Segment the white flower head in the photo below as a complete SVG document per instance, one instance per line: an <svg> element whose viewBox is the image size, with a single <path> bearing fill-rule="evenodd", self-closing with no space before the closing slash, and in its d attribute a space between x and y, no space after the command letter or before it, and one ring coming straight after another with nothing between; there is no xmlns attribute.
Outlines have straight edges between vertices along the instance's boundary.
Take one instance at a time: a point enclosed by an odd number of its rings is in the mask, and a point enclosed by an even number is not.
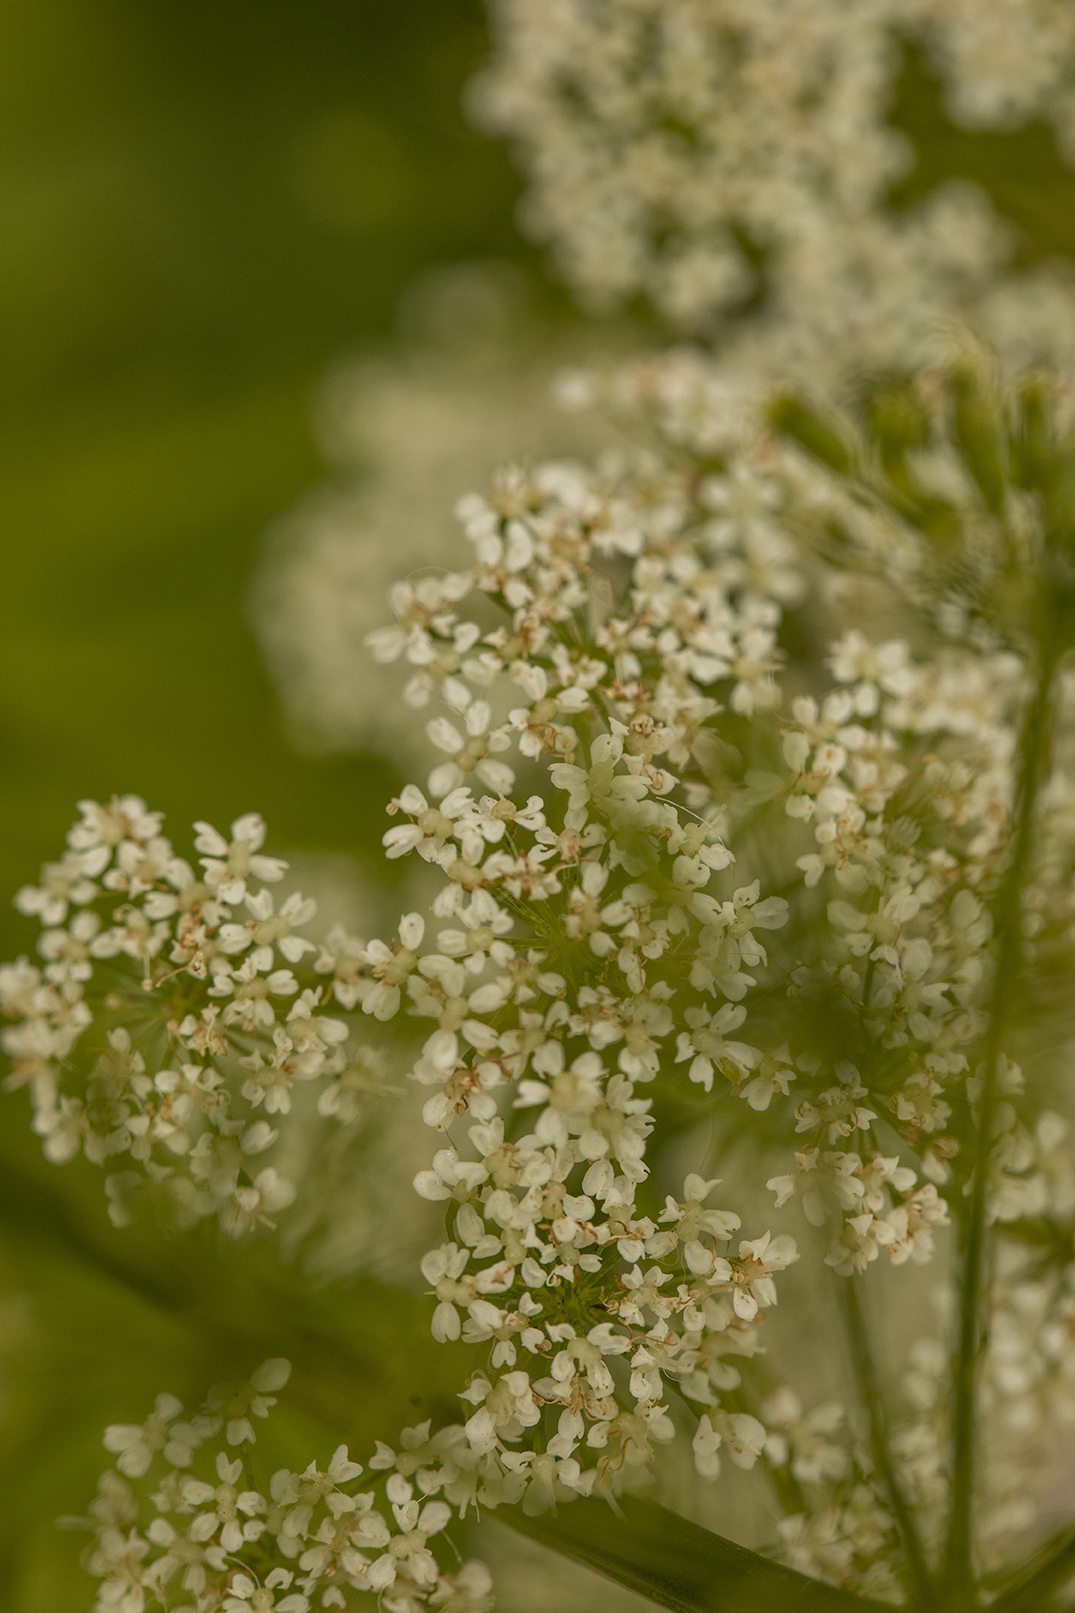
<svg viewBox="0 0 1075 1613"><path fill-rule="evenodd" d="M265 840L266 826L258 813L249 813L232 822L230 842L207 822L197 821L194 826L198 832L195 842L195 849L207 854L198 860L205 871L206 882L222 901L234 905L242 901L247 893L247 882L250 876L270 883L282 878L288 866L283 860L262 855L259 850Z"/></svg>

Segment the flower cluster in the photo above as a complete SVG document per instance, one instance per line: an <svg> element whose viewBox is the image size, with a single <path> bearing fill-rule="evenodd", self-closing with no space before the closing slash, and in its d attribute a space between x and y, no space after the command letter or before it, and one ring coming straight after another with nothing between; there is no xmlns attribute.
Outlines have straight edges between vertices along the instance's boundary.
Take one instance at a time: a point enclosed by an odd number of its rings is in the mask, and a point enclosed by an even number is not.
<svg viewBox="0 0 1075 1613"><path fill-rule="evenodd" d="M787 902L761 896L758 880L716 897L708 888L733 862L716 822L668 799L699 735L721 704L704 690L722 684L740 714L772 706L777 605L762 593L765 571L748 569L716 486L693 498L686 480L643 473L651 502L563 465L505 480L492 501L469 498L460 511L478 558L475 571L396 589L399 625L374 637L379 655L405 655L416 669L405 696L420 708L438 693L454 715L429 722L430 740L452 759L431 772L427 796L411 785L391 807L411 820L384 836L390 858L415 851L448 876L430 911L448 925L425 950L426 921L414 913L372 970L378 981L362 1007L388 1018L410 997L412 1013L436 1022L411 1073L438 1090L425 1107L427 1122L446 1131L468 1115L467 1148L444 1146L415 1184L424 1197L453 1204L452 1237L422 1263L436 1298L435 1337L491 1343L490 1368L467 1389L478 1409L465 1427L484 1455L485 1498L519 1499L537 1511L566 1491L614 1490L652 1460L654 1445L672 1437L665 1380L706 1406L695 1441L699 1464L712 1477L720 1444L744 1467L758 1457L765 1429L751 1414L721 1410L713 1387L739 1384L723 1355L754 1353L754 1318L776 1298L773 1276L797 1256L792 1238L767 1234L731 1245L739 1215L704 1208L713 1184L693 1175L655 1218L639 1209L651 1102L638 1094L669 1057L691 1060L688 1079L711 1089L715 1070L741 1081L762 1056L727 1038L767 956L758 934L785 923ZM514 783L509 751L547 766L556 817L540 793L518 804L504 793L474 797L472 783L506 793ZM511 622L484 634L455 608L473 589L501 603ZM541 1423L543 1405L560 1410L540 1453L510 1449L524 1429ZM610 1361L630 1367L627 1398L617 1392ZM596 596L606 604L603 621L579 621ZM586 1310L615 1319L584 1326Z"/></svg>
<svg viewBox="0 0 1075 1613"><path fill-rule="evenodd" d="M568 283L590 304L605 307L641 293L681 330L720 335L724 368L751 389L791 370L838 383L850 369L916 363L937 316L971 315L987 336L1024 362L1073 348L1075 303L1063 274L1010 272L1012 243L983 192L968 185L943 188L907 211L886 208L887 192L912 161L906 140L887 123L903 39L923 43L942 72L957 116L978 126L1003 126L1034 116L1050 116L1070 141L1075 89L1075 26L1064 0L983 6L956 0L893 4L885 0L632 0L632 4L570 0L499 0L494 7L495 60L473 87L472 105L483 125L512 139L531 183L524 216L533 234L551 243Z"/></svg>
<svg viewBox="0 0 1075 1613"><path fill-rule="evenodd" d="M27 1087L47 1158L104 1164L110 1216L123 1226L140 1196L161 1199L183 1226L212 1215L234 1237L267 1223L303 1191L268 1161L301 1108L350 1126L389 1072L414 1081L433 1142L413 1188L445 1221L420 1264L433 1340L466 1353L458 1419L420 1422L357 1463L341 1443L325 1464L260 1476L246 1450L291 1370L281 1359L213 1391L195 1416L163 1392L145 1423L108 1427L109 1470L88 1517L99 1613L295 1613L378 1604L390 1613L489 1613L491 1575L459 1559L448 1530L502 1506L536 1519L575 1499L631 1496L682 1460L703 1481L755 1468L779 1516L767 1550L798 1570L883 1601L971 1607L1051 1530L1075 1408L1075 1173L1062 1053L1075 1039L1068 981L1075 966L1075 389L1018 367L1075 358L1075 295L1057 267L1014 268L1015 242L978 189L948 185L903 212L888 205L910 150L887 119L905 45L928 53L958 120L992 129L1039 117L1075 141L1075 13L1067 0L495 0L496 60L473 89L478 117L516 142L532 180L526 215L585 302L612 308L642 294L675 328L714 343L563 377L560 401L589 411L597 464L552 455L557 434L518 376L548 369L495 313L495 280L453 282L444 323L490 307L467 352L467 409L454 391L460 356L411 358L409 382L366 366L356 433L376 445L384 483L326 498L308 518L315 560L286 571L293 703L334 740L363 730L354 660L370 576L354 527L421 528L428 492L539 426L538 453L456 505L469 551L456 570L420 566L391 592L394 621L367 639L379 666L405 665L404 701L433 765L388 804L385 857L421 865L395 936L308 938L314 903L274 892L286 873L253 813L223 833L198 822L194 864L179 856L139 796L83 803L63 856L15 900L41 927L36 957L0 967L9 1087ZM837 1298L854 1388L800 1352L780 1359L779 1309L805 1270ZM906 1301L879 1350L864 1301L880 1274ZM940 334L958 318L987 336L1000 358Z"/></svg>
<svg viewBox="0 0 1075 1613"><path fill-rule="evenodd" d="M507 462L596 453L609 441L608 423L593 410L584 418L559 408L552 383L562 368L593 356L594 335L575 326L549 328L534 318L535 287L518 267L493 261L442 266L406 289L406 322L413 334L377 359L349 357L328 374L316 407L320 446L331 467L331 479L302 500L274 533L255 584L255 625L287 716L309 746L365 750L390 755L405 769L422 763L422 735L397 722L398 685L390 667L372 662L364 639L383 619L385 595L398 578L440 563L457 539L452 507L469 489L485 486L498 467Z"/></svg>
<svg viewBox="0 0 1075 1613"><path fill-rule="evenodd" d="M13 1060L7 1088L27 1086L34 1104L34 1127L51 1162L64 1163L81 1151L99 1166L130 1161L106 1179L112 1218L120 1226L130 1219L132 1197L160 1191L183 1225L213 1213L232 1236L249 1230L293 1202L295 1188L262 1158L279 1138L279 1118L290 1111L294 1084L336 1077L322 1092L322 1113L338 1113L349 1070L369 1055L361 1048L348 1061L348 1024L325 1007L354 1009L353 942L337 929L320 949L302 934L316 907L296 892L277 904L270 886L283 879L287 864L262 852L266 827L255 813L235 820L228 839L206 823L196 824L199 874L161 833L162 815L129 794L103 805L85 800L61 861L44 867L40 884L21 889L15 905L41 922L40 964L24 958L0 968L0 1009L16 1023L3 1032L3 1045Z"/></svg>
<svg viewBox="0 0 1075 1613"><path fill-rule="evenodd" d="M473 89L477 120L513 139L532 183L525 211L532 231L551 243L568 282L587 302L612 303L642 292L682 331L719 339L717 366L691 354L638 367L666 410L712 431L715 401L755 400L793 377L814 389L843 391L863 367L906 369L934 356L937 322L968 319L1016 369L1030 361L1069 366L1075 351L1075 296L1058 263L1013 269L1014 236L975 187L949 184L911 208L889 209L884 198L910 162L906 140L888 121L904 44L925 49L958 122L992 128L1044 117L1070 142L1075 94L1075 29L1066 0L912 0L898 7L889 0L634 0L629 4L500 0L492 8L494 60ZM362 653L373 604L398 573L439 564L452 535L446 517L455 499L506 459L594 453L608 438L606 413L557 419L548 380L597 339L621 352L626 332L566 336L539 327L501 268L464 263L409 288L408 313L420 308L427 339L388 361L350 363L331 376L318 412L334 478L289 517L258 584L259 630L290 717L317 745L393 749L407 740L385 723L394 692ZM636 367L616 368L606 391L634 390Z"/></svg>
<svg viewBox="0 0 1075 1613"><path fill-rule="evenodd" d="M1040 116L1054 123L1063 148L1070 150L1073 135L1075 24L1069 9L1057 0L1032 5L1023 0L987 8L971 6L964 0L947 0L941 5L920 0L909 9L944 75L950 106L959 124L971 127L1010 127Z"/></svg>
<svg viewBox="0 0 1075 1613"><path fill-rule="evenodd" d="M131 960L93 1025L141 992L212 1093L236 1086L249 1106L285 1115L290 1080L324 1075L323 1110L346 1108L345 1023L314 1012L330 1000L381 1024L410 1018L423 1032L408 1063L437 1142L415 1190L446 1213L444 1237L422 1260L434 1339L473 1350L461 1423L412 1429L373 1457L400 1535L367 1497L340 1490L353 1465L274 1480L270 1498L242 1490L225 1453L217 1476L237 1514L211 1510L210 1479L159 1491L197 1514L184 1538L275 1539L284 1562L210 1565L203 1608L347 1603L345 1587L380 1590L389 1608L485 1606L483 1570L449 1588L427 1542L453 1515L515 1503L534 1517L565 1501L639 1489L686 1423L698 1475L761 1465L785 1513L777 1548L792 1565L885 1598L900 1597L909 1516L927 1539L945 1489L946 1394L928 1341L910 1354L914 1418L895 1429L886 1469L853 1416L823 1396L813 1408L765 1362L766 1322L801 1240L848 1285L882 1257L902 1272L930 1264L975 1195L1000 1237L1047 1249L1048 1279L1012 1263L981 1382L1001 1453L978 1485L981 1504L1013 1541L1034 1519L1014 1507L1010 1430L1058 1421L1070 1402L1070 1217L1075 1191L1064 1116L1034 1105L1022 1070L1061 1040L1064 1010L1009 1002L1004 971L1044 982L1071 967L1075 933L1075 791L1059 664L1075 637L1066 464L1072 413L1065 389L1033 381L1008 394L974 352L875 397L864 419L815 417L783 404L770 424L729 437L721 403L668 427L649 409L655 447L589 468L560 462L509 472L458 507L474 564L395 588L396 623L372 635L375 655L407 663L406 705L424 713L435 765L388 804L387 858L419 858L430 895L387 942L333 934L312 961L319 988L299 986L308 904L247 889L283 871L260 857L261 820L239 820L230 843L199 825L204 880L177 863L140 801L87 809L65 863L19 901L45 920L45 971L11 965L12 1049L34 1090L47 1143L72 1113L102 1156L171 1120L122 1025L100 1058L128 1061L110 1130L97 1123L102 1073L85 1101L61 1093L61 1060L89 1028L88 987L99 956ZM158 1448L172 1465L197 1443L163 1400L146 1429L109 1432L130 1474ZM761 1142L773 1224L723 1186L745 1119ZM682 1177L656 1149L676 1126L700 1140L701 1168ZM190 1166L248 1133L209 1108ZM98 883L128 896L109 931L97 926ZM178 1565L171 1517L148 1535Z"/></svg>
<svg viewBox="0 0 1075 1613"><path fill-rule="evenodd" d="M211 1391L201 1413L185 1421L177 1397L163 1393L144 1425L114 1425L105 1431L105 1447L120 1454L115 1468L103 1474L87 1520L65 1520L91 1529L96 1539L87 1552L87 1567L101 1579L98 1607L111 1613L140 1613L153 1602L186 1613L307 1613L315 1599L321 1607L347 1607L346 1589L375 1592L387 1613L416 1613L427 1607L446 1613L486 1613L492 1606L488 1570L475 1561L451 1571L440 1568L434 1548L451 1515L444 1502L414 1500L414 1486L396 1474L367 1476L374 1488L354 1491L363 1469L341 1444L322 1471L313 1461L299 1474L284 1468L274 1472L263 1496L244 1474L245 1447L257 1438L249 1416L266 1417L292 1370L286 1360L264 1362L247 1383L221 1385ZM136 1495L127 1479L143 1480Z"/></svg>

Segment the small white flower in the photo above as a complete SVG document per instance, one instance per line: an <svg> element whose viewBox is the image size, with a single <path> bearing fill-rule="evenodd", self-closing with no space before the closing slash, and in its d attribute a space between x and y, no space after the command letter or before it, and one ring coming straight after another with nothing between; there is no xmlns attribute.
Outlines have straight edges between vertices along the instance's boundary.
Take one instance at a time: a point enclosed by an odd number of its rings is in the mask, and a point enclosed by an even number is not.
<svg viewBox="0 0 1075 1613"><path fill-rule="evenodd" d="M287 869L287 862L259 854L266 835L266 827L259 814L249 813L235 820L231 826L231 841L227 840L209 824L199 820L194 826L198 833L194 844L197 850L208 854L200 859L207 885L226 903L234 905L242 901L247 893L247 880L251 875L263 881L273 882L282 878Z"/></svg>
<svg viewBox="0 0 1075 1613"><path fill-rule="evenodd" d="M183 1410L182 1403L171 1394L161 1394L156 1398L153 1415L142 1425L111 1425L104 1430L105 1449L118 1454L117 1468L129 1477L140 1477L147 1472L157 1452L164 1452L166 1459L176 1465L188 1465L191 1459L191 1451L198 1441L187 1427L173 1430L169 1427ZM189 1441L183 1435L190 1433Z"/></svg>

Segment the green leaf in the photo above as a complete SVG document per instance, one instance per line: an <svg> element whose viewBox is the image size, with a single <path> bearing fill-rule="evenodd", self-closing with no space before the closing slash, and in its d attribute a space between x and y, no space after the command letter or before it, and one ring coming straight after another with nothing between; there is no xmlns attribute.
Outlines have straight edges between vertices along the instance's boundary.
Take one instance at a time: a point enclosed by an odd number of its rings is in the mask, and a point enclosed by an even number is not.
<svg viewBox="0 0 1075 1613"><path fill-rule="evenodd" d="M997 400L982 383L982 379L969 364L956 370L953 377L954 417L954 435L966 465L977 486L988 509L997 515L1004 507L1006 481L1002 421Z"/></svg>
<svg viewBox="0 0 1075 1613"><path fill-rule="evenodd" d="M770 420L775 429L793 438L810 454L841 475L847 475L852 467L852 456L838 422L826 420L817 412L807 407L794 396L781 396L770 405Z"/></svg>
<svg viewBox="0 0 1075 1613"><path fill-rule="evenodd" d="M604 1499L581 1498L553 1513L529 1518L518 1506L498 1509L495 1517L528 1537L578 1561L674 1613L857 1613L879 1610L882 1604L815 1581L730 1541L649 1500L635 1497L620 1497L618 1516Z"/></svg>
<svg viewBox="0 0 1075 1613"><path fill-rule="evenodd" d="M1069 1529L1043 1544L1015 1581L1008 1586L992 1603L993 1609L1007 1613L1042 1613L1053 1601L1053 1593L1059 1592L1075 1573L1075 1537Z"/></svg>

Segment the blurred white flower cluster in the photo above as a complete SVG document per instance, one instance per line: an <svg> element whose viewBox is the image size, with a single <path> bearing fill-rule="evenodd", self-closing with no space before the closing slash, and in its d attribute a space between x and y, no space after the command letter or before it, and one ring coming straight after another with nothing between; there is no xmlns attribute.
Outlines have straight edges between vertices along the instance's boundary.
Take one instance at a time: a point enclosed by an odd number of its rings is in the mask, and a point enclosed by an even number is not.
<svg viewBox="0 0 1075 1613"><path fill-rule="evenodd" d="M401 339L387 352L349 358L336 367L322 390L315 423L332 475L272 531L253 597L254 621L292 730L303 745L314 750L373 748L418 765L421 736L396 721L397 683L369 654L364 640L382 618L384 597L400 577L420 578L455 542L452 510L460 495L486 483L499 465L516 459L596 452L613 434L596 418L567 417L552 394L558 371L609 350L610 341L545 324L531 308L534 288L522 271L496 261L457 264L431 272L410 288L403 301Z"/></svg>
<svg viewBox="0 0 1075 1613"><path fill-rule="evenodd" d="M905 45L918 47L941 75L951 114L975 128L1003 128L1033 118L1052 121L1063 149L1075 147L1075 25L1067 0L1014 0L978 5L952 0L641 0L493 0L494 57L469 96L477 121L511 139L531 184L522 209L530 233L550 244L567 285L588 309L608 313L646 300L675 331L706 344L665 364L657 381L666 394L707 392L694 414L712 431L717 394L736 412L790 381L838 397L865 370L908 370L938 358L938 327L966 322L995 348L1011 371L1041 361L1062 369L1075 363L1075 278L1056 259L1021 268L1021 239L974 183L950 180L910 207L893 209L887 197L914 161L907 138L887 122ZM393 690L363 651L381 593L401 575L439 565L451 537L445 518L459 496L505 462L594 454L617 443L624 412L581 407L635 388L633 368L616 362L638 346L640 331L627 325L555 330L535 317L524 275L501 263L453 265L424 277L404 299L405 338L391 354L345 362L328 381L319 410L320 434L333 477L275 529L254 595L255 621L295 736L310 748L380 748L414 764L412 735L391 722Z"/></svg>
<svg viewBox="0 0 1075 1613"><path fill-rule="evenodd" d="M308 1613L316 1594L320 1607L347 1607L342 1585L378 1593L386 1610L402 1610L425 1604L446 1613L486 1613L492 1606L488 1570L475 1561L443 1574L426 1543L447 1525L452 1512L442 1501L414 1501L413 1486L394 1473L385 1483L383 1471L366 1477L378 1488L355 1492L354 1483L364 1471L341 1444L323 1471L312 1462L301 1474L281 1469L272 1474L265 1496L244 1479L244 1445L257 1440L249 1415L265 1417L276 1401L268 1392L285 1386L291 1363L277 1358L264 1363L246 1383L220 1385L211 1392L201 1412L187 1421L177 1397L163 1393L144 1425L114 1425L105 1431L106 1448L120 1452L117 1469L104 1474L86 1520L63 1520L94 1531L87 1566L102 1578L101 1606L122 1613L141 1613L147 1601L188 1613L210 1608L225 1613ZM145 1524L127 1478L140 1478L152 1469L155 1486L149 1501L154 1516ZM204 1479L190 1472L196 1453L217 1451ZM388 1464L375 1458L372 1467L384 1470ZM266 1571L269 1553L279 1560Z"/></svg>
<svg viewBox="0 0 1075 1613"><path fill-rule="evenodd" d="M725 368L751 393L777 376L809 375L814 385L835 385L864 367L913 366L922 360L932 327L941 315L965 317L1017 363L1075 353L1075 297L1067 274L1048 268L1018 274L1009 268L1015 241L981 189L966 183L949 185L900 213L886 206L888 193L913 161L907 140L887 123L903 43L923 45L941 72L955 117L976 127L1006 127L1033 117L1053 120L1065 146L1075 148L1075 20L1065 0L1006 0L998 5L960 0L520 0L496 0L491 9L496 43L493 63L473 86L472 104L480 122L512 139L530 181L524 219L535 236L551 243L567 282L595 309L641 294L683 331L716 337Z"/></svg>

